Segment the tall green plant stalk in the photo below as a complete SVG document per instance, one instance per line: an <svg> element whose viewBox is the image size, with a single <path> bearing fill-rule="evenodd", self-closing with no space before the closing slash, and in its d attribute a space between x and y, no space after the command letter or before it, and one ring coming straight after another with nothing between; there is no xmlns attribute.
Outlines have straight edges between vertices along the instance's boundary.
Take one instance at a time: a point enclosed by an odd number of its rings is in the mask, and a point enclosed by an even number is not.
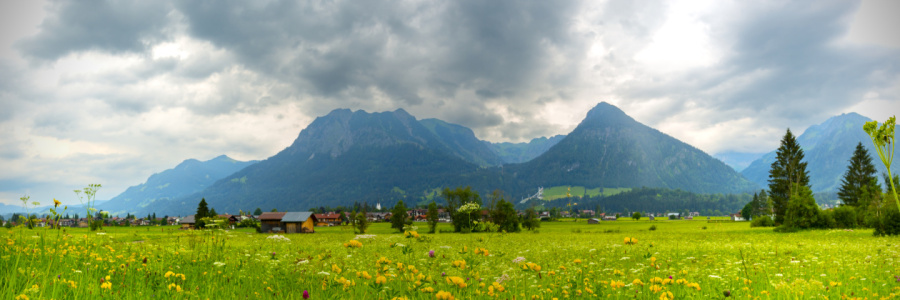
<svg viewBox="0 0 900 300"><path fill-rule="evenodd" d="M864 126L864 130L870 137L876 147L877 152L882 161L885 164L887 171L892 192L899 211L900 209L900 199L898 199L896 189L893 180L893 174L891 170L891 166L895 148L895 126L896 120L895 116L893 116L879 126L877 121L866 122Z"/></svg>

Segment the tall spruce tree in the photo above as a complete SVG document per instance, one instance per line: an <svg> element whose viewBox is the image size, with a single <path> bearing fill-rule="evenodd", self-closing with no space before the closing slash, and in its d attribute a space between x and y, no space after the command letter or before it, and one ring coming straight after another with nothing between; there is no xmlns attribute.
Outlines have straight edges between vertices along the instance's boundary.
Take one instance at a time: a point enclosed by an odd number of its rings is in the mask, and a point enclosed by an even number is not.
<svg viewBox="0 0 900 300"><path fill-rule="evenodd" d="M769 178L769 196L773 203L773 208L775 216L775 225L781 225L785 220L785 215L788 203L797 186L803 186L809 188L809 177L806 169L807 163L802 161L804 157L803 151L792 132L788 129L785 135L781 141L781 145L776 152L776 161L772 163Z"/></svg>
<svg viewBox="0 0 900 300"><path fill-rule="evenodd" d="M203 197L198 205L198 207L195 216L195 220L197 220L208 217L209 215L209 209L207 203Z"/></svg>
<svg viewBox="0 0 900 300"><path fill-rule="evenodd" d="M855 206L853 207L866 206L869 200L863 198L864 190L869 192L880 191L876 174L877 172L872 162L872 159L867 150L863 147L862 143L858 143L854 152L850 160L850 164L842 180L842 184L838 193L838 197L842 200L844 205Z"/></svg>

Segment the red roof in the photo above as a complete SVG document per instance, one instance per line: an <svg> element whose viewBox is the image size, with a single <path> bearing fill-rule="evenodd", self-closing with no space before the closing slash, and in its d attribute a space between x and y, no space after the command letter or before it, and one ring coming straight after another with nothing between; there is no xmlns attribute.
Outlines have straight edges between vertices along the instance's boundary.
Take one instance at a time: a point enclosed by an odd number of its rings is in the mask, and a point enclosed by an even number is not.
<svg viewBox="0 0 900 300"><path fill-rule="evenodd" d="M318 220L329 219L338 219L340 218L340 214L332 213L328 214L314 214L315 216Z"/></svg>
<svg viewBox="0 0 900 300"><path fill-rule="evenodd" d="M259 220L270 220L279 221L283 218L286 213L287 212L264 212L260 215L259 216Z"/></svg>

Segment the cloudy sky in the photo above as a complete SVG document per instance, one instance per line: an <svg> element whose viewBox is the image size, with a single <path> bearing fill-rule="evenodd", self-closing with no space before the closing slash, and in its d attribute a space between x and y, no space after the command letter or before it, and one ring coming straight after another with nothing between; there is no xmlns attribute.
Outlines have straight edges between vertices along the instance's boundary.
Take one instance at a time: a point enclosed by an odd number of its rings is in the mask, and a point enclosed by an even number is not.
<svg viewBox="0 0 900 300"><path fill-rule="evenodd" d="M77 204L72 190L94 182L104 184L97 198L106 200L187 158L207 160L223 153L240 160L264 159L284 148L316 117L338 108L372 111L403 109L420 118L438 118L472 128L481 140L521 142L536 137L568 133L598 101L610 102L642 122L710 153L772 151L787 126L798 132L837 114L854 111L881 121L900 111L900 44L898 37L900 1L530 1L178 1L66 1L0 0L0 193L0 203L15 204L24 193L46 205L54 198Z"/></svg>

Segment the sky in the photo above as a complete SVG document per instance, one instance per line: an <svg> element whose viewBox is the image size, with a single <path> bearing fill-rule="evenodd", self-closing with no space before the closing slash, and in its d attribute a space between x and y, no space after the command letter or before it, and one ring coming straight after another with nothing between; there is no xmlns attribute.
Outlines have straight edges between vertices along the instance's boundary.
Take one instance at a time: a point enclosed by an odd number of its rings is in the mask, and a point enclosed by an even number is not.
<svg viewBox="0 0 900 300"><path fill-rule="evenodd" d="M900 1L538 1L66 1L0 0L0 193L0 203L19 204L23 194L47 206L55 198L65 203L79 203L72 191L96 182L103 185L96 198L107 199L188 158L207 160L222 154L241 160L266 159L291 144L301 130L318 117L340 107L373 112L402 108L420 119L436 118L470 127L480 139L496 142L517 142L570 132L598 102L610 102L641 122L709 153L762 153L774 150L787 127L797 132L841 113L855 112L882 121L900 111L900 35L890 32L900 28Z"/></svg>

